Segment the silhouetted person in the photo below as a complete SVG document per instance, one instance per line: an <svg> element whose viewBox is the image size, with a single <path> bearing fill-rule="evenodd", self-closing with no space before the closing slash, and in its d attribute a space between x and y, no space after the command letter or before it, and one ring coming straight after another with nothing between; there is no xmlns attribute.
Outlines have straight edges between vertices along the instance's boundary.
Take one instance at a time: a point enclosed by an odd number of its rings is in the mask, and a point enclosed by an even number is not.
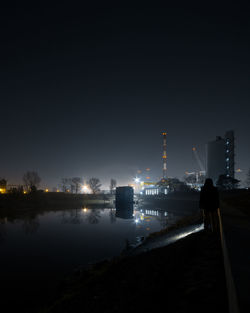
<svg viewBox="0 0 250 313"><path fill-rule="evenodd" d="M213 186L213 182L212 179L208 178L209 179L206 179L205 183L201 190L200 195L199 207L203 212L204 222L204 226L205 230L210 230L213 232L215 232L219 230L219 221L218 217L219 201L219 196L217 188Z"/></svg>

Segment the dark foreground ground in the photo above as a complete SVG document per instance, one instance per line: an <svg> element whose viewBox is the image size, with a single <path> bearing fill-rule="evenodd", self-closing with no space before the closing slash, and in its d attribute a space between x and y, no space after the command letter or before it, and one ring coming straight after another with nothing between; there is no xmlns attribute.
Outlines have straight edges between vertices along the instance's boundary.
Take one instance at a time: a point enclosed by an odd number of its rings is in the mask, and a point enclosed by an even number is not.
<svg viewBox="0 0 250 313"><path fill-rule="evenodd" d="M133 311L142 312L149 309L155 312L221 312L228 312L226 287L222 254L220 243L217 237L202 232L191 235L175 243L163 248L153 250L136 256L116 259L110 262L102 263L67 280L61 286L61 294L58 294L58 300L48 308L40 312L60 313L73 312L126 312Z"/></svg>

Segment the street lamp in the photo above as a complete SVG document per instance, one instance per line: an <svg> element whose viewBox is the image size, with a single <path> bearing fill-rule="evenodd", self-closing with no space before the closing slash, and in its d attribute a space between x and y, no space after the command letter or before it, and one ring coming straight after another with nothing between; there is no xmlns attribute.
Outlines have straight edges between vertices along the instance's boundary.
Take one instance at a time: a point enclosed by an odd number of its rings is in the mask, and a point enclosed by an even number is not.
<svg viewBox="0 0 250 313"><path fill-rule="evenodd" d="M88 194L86 193L90 193L90 190L88 186L87 185L83 185L81 189L82 189L83 193Z"/></svg>
<svg viewBox="0 0 250 313"><path fill-rule="evenodd" d="M140 178L136 177L135 176L134 180L136 183L140 183Z"/></svg>

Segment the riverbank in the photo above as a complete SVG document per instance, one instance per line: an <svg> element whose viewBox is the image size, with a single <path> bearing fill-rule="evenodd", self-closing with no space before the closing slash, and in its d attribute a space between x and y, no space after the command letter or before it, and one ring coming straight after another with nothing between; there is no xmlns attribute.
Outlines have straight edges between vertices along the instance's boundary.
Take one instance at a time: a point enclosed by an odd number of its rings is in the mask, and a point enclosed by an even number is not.
<svg viewBox="0 0 250 313"><path fill-rule="evenodd" d="M228 288L230 297L229 301L231 312L248 312L250 304L249 292L250 284L250 256L249 249L247 249L246 243L250 241L250 190L236 190L234 191L223 195L221 209L221 216L224 234L224 240L226 247L226 268L228 280Z"/></svg>
<svg viewBox="0 0 250 313"><path fill-rule="evenodd" d="M6 194L0 195L0 217L9 217L22 215L28 213L35 213L47 211L68 210L72 209L81 208L87 206L91 207L91 205L103 207L104 206L109 207L113 206L114 195L110 195L100 194L96 195L82 194L60 193L52 193L54 192L44 193L37 192L32 194Z"/></svg>
<svg viewBox="0 0 250 313"><path fill-rule="evenodd" d="M61 285L61 291L57 296L57 300L46 309L40 312L52 313L85 312L120 312L152 310L156 312L168 311L173 312L209 312L214 311L222 313L228 312L226 287L221 247L218 238L203 231L192 235L166 247L157 249L131 257L117 258L111 261L97 264L92 267L65 281Z"/></svg>
<svg viewBox="0 0 250 313"><path fill-rule="evenodd" d="M38 192L29 194L22 194L18 193L14 194L0 194L0 218L13 218L27 214L35 214L47 211L52 211L76 209L87 207L113 208L115 205L115 196L110 194L75 194L58 192ZM198 210L198 192L177 192L161 197L136 196L135 200L135 204L141 206L146 209L159 208L165 210L169 213L173 213L179 215L188 215L192 214Z"/></svg>
<svg viewBox="0 0 250 313"><path fill-rule="evenodd" d="M235 189L237 190L229 191L224 191L221 195L222 204L224 208L224 210L229 211L230 211L230 207L240 211L248 216L250 216L250 189Z"/></svg>

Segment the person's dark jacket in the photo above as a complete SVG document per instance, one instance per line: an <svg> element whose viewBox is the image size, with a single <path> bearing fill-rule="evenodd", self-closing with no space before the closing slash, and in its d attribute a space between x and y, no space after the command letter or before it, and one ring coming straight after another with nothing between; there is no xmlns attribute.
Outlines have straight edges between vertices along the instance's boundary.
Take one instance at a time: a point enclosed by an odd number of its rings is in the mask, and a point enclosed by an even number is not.
<svg viewBox="0 0 250 313"><path fill-rule="evenodd" d="M202 187L200 194L200 198L199 205L200 209L202 209L208 211L214 211L218 209L219 207L219 196L217 188L213 186L209 187L210 188Z"/></svg>

